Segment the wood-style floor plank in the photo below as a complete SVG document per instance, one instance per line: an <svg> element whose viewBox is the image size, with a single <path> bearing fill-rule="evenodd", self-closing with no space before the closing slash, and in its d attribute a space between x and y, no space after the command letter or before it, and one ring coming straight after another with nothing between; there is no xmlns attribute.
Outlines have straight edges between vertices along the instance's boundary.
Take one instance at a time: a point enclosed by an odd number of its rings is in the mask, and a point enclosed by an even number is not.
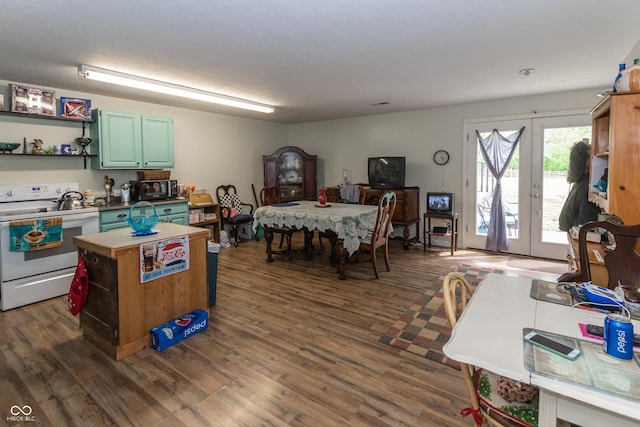
<svg viewBox="0 0 640 427"><path fill-rule="evenodd" d="M377 341L420 295L427 284L461 263L516 270L506 266L507 257L478 251L459 251L451 258L446 248L423 252L421 245L403 251L401 241L391 241L391 273L381 268L380 280L375 279L367 254L347 266L347 281L339 281L325 254L308 260L296 252L293 261L277 254L273 263L266 263L265 242L248 241L236 247L222 249L218 257L218 304L210 308L210 328L160 353L148 348L116 363L83 339L77 318L68 313L65 296L0 313L0 424L13 424L7 418L11 405L31 406L37 425L108 426L351 426L471 426L473 421L460 418L460 410L469 403L459 371Z"/></svg>

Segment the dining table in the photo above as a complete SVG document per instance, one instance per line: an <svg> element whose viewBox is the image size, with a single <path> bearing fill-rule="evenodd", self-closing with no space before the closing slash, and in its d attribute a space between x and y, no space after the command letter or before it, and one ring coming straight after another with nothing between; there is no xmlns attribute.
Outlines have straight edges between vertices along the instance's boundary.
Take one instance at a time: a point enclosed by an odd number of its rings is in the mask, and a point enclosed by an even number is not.
<svg viewBox="0 0 640 427"><path fill-rule="evenodd" d="M374 227L377 215L378 206L343 203L327 203L323 205L316 201L303 200L273 204L257 208L254 214L253 231L257 232L257 227L262 226L265 231L264 235L267 246L267 262L273 262L272 252L273 229L286 227L305 231L305 251L307 258L313 258L313 236L315 231L323 232L328 238L332 248L330 259L338 265L338 278L342 280L346 279L346 261L348 257L357 251L360 245L360 239L364 239Z"/></svg>
<svg viewBox="0 0 640 427"><path fill-rule="evenodd" d="M539 390L539 427L556 426L558 418L584 427L609 425L619 427L640 425L640 355L636 352L633 359L623 361L605 353L600 340L584 333L582 325L591 324L603 326L606 313L580 308L574 304L563 302L562 284L529 277L490 273L478 286L452 332L450 340L443 347L444 353L452 359L489 370L499 375L537 386ZM552 337L562 337L582 349L582 353L574 362L533 346L523 340L523 333L534 330ZM640 330L640 321L631 318L636 331Z"/></svg>

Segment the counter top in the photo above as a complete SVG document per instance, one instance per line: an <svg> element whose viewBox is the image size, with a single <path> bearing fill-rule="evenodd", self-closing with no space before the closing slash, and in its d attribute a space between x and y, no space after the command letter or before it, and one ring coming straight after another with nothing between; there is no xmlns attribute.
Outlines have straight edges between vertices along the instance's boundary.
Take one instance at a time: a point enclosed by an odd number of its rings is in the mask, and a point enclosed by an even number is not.
<svg viewBox="0 0 640 427"><path fill-rule="evenodd" d="M159 232L153 235L145 236L130 236L133 230L129 227L98 233L76 236L73 237L74 244L82 248L90 250L99 254L113 258L133 251L139 251L139 245L143 243L163 239L184 235L188 235L191 240L195 238L209 238L211 231L206 228L193 227L171 223L159 223L153 228Z"/></svg>
<svg viewBox="0 0 640 427"><path fill-rule="evenodd" d="M128 209L132 206L138 202L133 202L123 203L119 197L114 200L114 202L108 205L98 206L99 212L107 211L124 209ZM188 199L169 199L167 200L160 200L150 201L153 205L157 206L169 204L182 203L188 203Z"/></svg>

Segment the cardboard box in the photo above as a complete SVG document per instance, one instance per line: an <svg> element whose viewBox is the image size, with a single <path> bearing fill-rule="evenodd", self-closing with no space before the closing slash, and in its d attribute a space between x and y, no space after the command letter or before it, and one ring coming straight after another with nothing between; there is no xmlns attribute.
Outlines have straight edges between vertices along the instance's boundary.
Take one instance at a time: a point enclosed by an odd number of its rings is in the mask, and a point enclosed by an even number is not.
<svg viewBox="0 0 640 427"><path fill-rule="evenodd" d="M151 347L157 351L161 351L195 334L203 331L208 328L208 312L200 309L198 309L151 329L150 334Z"/></svg>

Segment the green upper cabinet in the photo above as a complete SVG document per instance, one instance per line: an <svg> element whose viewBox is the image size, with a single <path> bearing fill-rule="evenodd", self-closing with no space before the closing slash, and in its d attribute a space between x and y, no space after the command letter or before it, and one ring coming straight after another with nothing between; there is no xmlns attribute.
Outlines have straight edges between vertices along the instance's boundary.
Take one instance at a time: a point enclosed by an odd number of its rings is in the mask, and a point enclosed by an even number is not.
<svg viewBox="0 0 640 427"><path fill-rule="evenodd" d="M98 157L92 158L92 167L100 169L154 169L174 166L173 131L173 123L171 118L145 116L108 110L95 110L94 115L96 122L91 125L92 150L94 154L97 146Z"/></svg>
<svg viewBox="0 0 640 427"><path fill-rule="evenodd" d="M172 119L162 117L142 116L142 154L143 168L153 168L174 167L174 162L173 123Z"/></svg>

